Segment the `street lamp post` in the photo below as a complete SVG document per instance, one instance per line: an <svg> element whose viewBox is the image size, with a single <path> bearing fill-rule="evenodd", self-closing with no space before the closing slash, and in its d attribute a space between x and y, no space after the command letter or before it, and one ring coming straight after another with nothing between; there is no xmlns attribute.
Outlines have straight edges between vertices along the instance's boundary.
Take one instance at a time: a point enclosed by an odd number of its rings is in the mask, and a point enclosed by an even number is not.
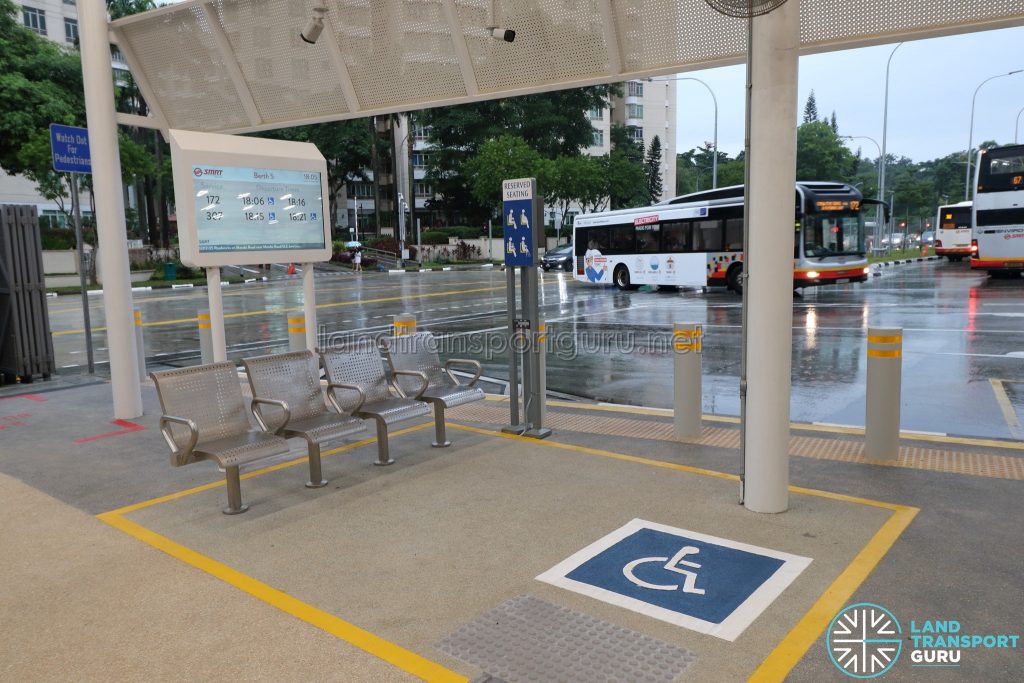
<svg viewBox="0 0 1024 683"><path fill-rule="evenodd" d="M967 158L965 172L965 190L964 201L970 200L970 174L972 159L973 135L973 126L975 109L976 97L982 86L992 80L1003 77L1021 73L1024 69L1018 69L1006 73L1000 74L987 78L978 85L974 92L972 99L971 113L969 131L969 141L966 154Z"/></svg>
<svg viewBox="0 0 1024 683"><path fill-rule="evenodd" d="M1019 131L1021 115L1024 114L1024 108L1021 108L1017 115L1016 120L1014 141L1017 145L1019 141Z"/></svg>
<svg viewBox="0 0 1024 683"><path fill-rule="evenodd" d="M869 136L858 135L856 136L839 136L844 139L864 139L868 140L874 144L879 151L878 168L879 185L877 189L876 198L881 200L883 198L882 177L884 160L881 147L878 142ZM881 222L880 218L882 214L881 206L876 206L876 218L874 234L872 240L874 249L878 247L879 233Z"/></svg>
<svg viewBox="0 0 1024 683"><path fill-rule="evenodd" d="M652 78L646 79L651 82L662 81L692 81L697 82L704 86L708 91L712 98L714 106L714 125L713 148L714 146L712 173L713 173L713 181L712 185L713 189L717 189L718 169L718 108L717 99L711 87L704 81L698 78L692 77L675 77L673 78Z"/></svg>
<svg viewBox="0 0 1024 683"><path fill-rule="evenodd" d="M879 191L878 196L884 199L885 188L887 157L887 129L889 88L891 61L896 52L903 44L902 42L894 47L890 54L887 62L885 84L883 112L883 124L879 180ZM880 237L880 231L881 226L876 225L876 242Z"/></svg>

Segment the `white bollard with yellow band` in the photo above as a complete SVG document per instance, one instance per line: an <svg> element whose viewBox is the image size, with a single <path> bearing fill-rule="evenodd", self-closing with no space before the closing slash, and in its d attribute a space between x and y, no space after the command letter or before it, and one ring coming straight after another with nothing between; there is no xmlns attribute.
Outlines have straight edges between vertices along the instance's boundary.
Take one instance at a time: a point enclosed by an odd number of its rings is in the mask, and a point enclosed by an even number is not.
<svg viewBox="0 0 1024 683"><path fill-rule="evenodd" d="M416 320L415 316L408 314L395 315L393 322L393 337L404 336L416 334Z"/></svg>
<svg viewBox="0 0 1024 683"><path fill-rule="evenodd" d="M866 410L865 427L865 457L871 460L886 460L895 461L899 455L901 384L903 333L902 328L885 328L873 327L868 329Z"/></svg>
<svg viewBox="0 0 1024 683"><path fill-rule="evenodd" d="M301 351L305 350L307 346L306 341L306 334L305 317L303 312L287 312L287 328L290 352Z"/></svg>
<svg viewBox="0 0 1024 683"><path fill-rule="evenodd" d="M676 438L697 438L701 437L702 419L702 385L701 362L703 331L701 324L691 323L676 323L674 327L672 346L674 361L674 427Z"/></svg>

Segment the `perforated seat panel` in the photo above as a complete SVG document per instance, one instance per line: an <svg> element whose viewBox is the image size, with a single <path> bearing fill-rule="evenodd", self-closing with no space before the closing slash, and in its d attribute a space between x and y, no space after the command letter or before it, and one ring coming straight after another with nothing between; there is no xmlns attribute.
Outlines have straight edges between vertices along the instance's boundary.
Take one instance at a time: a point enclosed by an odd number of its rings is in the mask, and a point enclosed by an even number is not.
<svg viewBox="0 0 1024 683"><path fill-rule="evenodd" d="M245 434L199 442L194 450L197 455L204 455L214 460L222 467L228 467L247 463L267 457L289 453L289 446L286 439L270 433L253 430Z"/></svg>
<svg viewBox="0 0 1024 683"><path fill-rule="evenodd" d="M429 390L422 395L422 399L432 401L438 401L444 404L445 408L450 408L485 399L485 394L480 388L460 386L449 388L439 388L435 390Z"/></svg>
<svg viewBox="0 0 1024 683"><path fill-rule="evenodd" d="M361 419L348 416L340 416L334 413L327 413L323 415L295 420L291 420L284 432L285 436L292 437L301 437L319 443L335 440L365 431L366 427Z"/></svg>
<svg viewBox="0 0 1024 683"><path fill-rule="evenodd" d="M393 398L382 401L365 404L355 414L360 417L382 419L389 425L402 421L429 415L430 411L429 406L424 402L411 399L399 398Z"/></svg>

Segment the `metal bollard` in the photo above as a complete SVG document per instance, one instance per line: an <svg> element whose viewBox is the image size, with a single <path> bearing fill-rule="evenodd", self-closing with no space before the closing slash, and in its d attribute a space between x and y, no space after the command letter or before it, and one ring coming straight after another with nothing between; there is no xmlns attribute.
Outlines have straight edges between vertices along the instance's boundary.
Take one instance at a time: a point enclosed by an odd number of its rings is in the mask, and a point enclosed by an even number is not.
<svg viewBox="0 0 1024 683"><path fill-rule="evenodd" d="M147 377L146 368L146 361L144 341L142 314L141 310L136 308L134 311L134 319L138 369L140 381L145 381Z"/></svg>
<svg viewBox="0 0 1024 683"><path fill-rule="evenodd" d="M674 429L676 437L685 438L700 438L702 431L702 385L701 362L703 332L701 324L691 323L675 323L673 335L674 369Z"/></svg>
<svg viewBox="0 0 1024 683"><path fill-rule="evenodd" d="M541 402L540 409L541 423L545 424L547 420L546 370L547 340L546 322L538 322L537 345L537 352L538 376L539 386L537 394L540 398Z"/></svg>
<svg viewBox="0 0 1024 683"><path fill-rule="evenodd" d="M303 312L293 313L287 313L287 328L289 344L289 351L302 351L306 349L306 338L305 317Z"/></svg>
<svg viewBox="0 0 1024 683"><path fill-rule="evenodd" d="M899 452L902 352L903 333L902 328L875 328L868 329L866 410L865 427L865 455L868 459L896 461Z"/></svg>
<svg viewBox="0 0 1024 683"><path fill-rule="evenodd" d="M393 327L393 336L400 336L411 335L416 333L416 320L415 316L408 314L401 314L394 316Z"/></svg>
<svg viewBox="0 0 1024 683"><path fill-rule="evenodd" d="M199 339L201 355L201 361L204 365L214 363L214 358L211 322L209 309L201 309L197 315Z"/></svg>

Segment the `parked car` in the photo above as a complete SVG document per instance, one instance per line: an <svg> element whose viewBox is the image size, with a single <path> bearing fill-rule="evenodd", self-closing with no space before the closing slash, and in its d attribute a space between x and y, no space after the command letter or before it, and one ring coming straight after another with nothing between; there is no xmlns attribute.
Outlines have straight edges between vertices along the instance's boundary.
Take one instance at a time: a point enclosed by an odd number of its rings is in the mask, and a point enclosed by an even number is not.
<svg viewBox="0 0 1024 683"><path fill-rule="evenodd" d="M921 244L924 245L933 246L935 241L935 231L924 231L921 236Z"/></svg>
<svg viewBox="0 0 1024 683"><path fill-rule="evenodd" d="M541 260L541 265L544 271L548 271L554 269L558 269L570 272L573 270L574 261L574 257L572 244L566 244L555 248L546 252Z"/></svg>

